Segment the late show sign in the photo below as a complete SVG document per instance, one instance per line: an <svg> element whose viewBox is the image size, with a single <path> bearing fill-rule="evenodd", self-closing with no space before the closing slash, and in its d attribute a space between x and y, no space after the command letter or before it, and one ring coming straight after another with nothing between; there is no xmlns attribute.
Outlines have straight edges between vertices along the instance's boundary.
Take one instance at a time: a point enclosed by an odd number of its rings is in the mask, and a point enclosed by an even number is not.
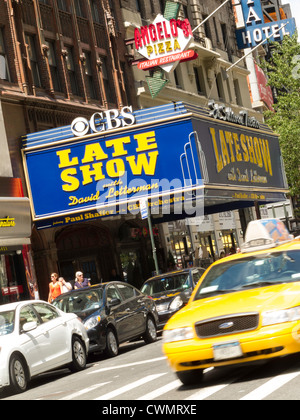
<svg viewBox="0 0 300 420"><path fill-rule="evenodd" d="M175 19L167 20L162 15L158 15L152 24L144 26L135 29L134 38L135 48L147 60L139 62L138 67L143 70L147 70L150 68L160 66L164 71L169 72L175 68L178 62L191 60L197 58L197 54L192 50L187 50L189 45L193 39L192 29L188 19L183 20Z"/></svg>
<svg viewBox="0 0 300 420"><path fill-rule="evenodd" d="M24 149L24 160L27 180L31 198L34 220L61 218L49 225L69 224L116 214L109 206L116 202L118 206L124 203L131 210L141 198L151 198L152 206L175 205L185 191L218 185L235 199L250 200L254 199L263 200L272 191L285 188L278 138L273 134L250 127L219 119L197 118L183 113L163 122L155 121L104 133L98 133L76 139L72 138L56 142L50 140L42 145ZM49 138L51 134L50 129L45 135L42 131L40 135ZM39 133L34 134L36 141ZM175 197L176 192L181 194Z"/></svg>

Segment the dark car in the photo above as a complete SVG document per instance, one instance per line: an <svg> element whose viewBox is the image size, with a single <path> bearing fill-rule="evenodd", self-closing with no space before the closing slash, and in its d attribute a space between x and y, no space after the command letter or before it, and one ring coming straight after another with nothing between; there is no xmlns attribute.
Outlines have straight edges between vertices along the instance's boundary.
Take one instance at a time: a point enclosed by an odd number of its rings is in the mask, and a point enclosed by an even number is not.
<svg viewBox="0 0 300 420"><path fill-rule="evenodd" d="M159 318L158 329L162 328L173 314L186 305L195 286L205 270L204 268L196 267L194 268L184 269L161 274L148 279L141 288L141 291L145 294L152 297L155 301Z"/></svg>
<svg viewBox="0 0 300 420"><path fill-rule="evenodd" d="M114 282L104 283L87 288L74 290L63 294L56 298L53 304L64 312L71 312L76 314L82 321L87 330L88 336L90 341L89 352L103 351L110 357L118 355L119 344L134 339L143 338L146 343L156 342L157 336L156 326L158 321L158 316L154 300L142 293L134 287L126 283L112 281Z"/></svg>

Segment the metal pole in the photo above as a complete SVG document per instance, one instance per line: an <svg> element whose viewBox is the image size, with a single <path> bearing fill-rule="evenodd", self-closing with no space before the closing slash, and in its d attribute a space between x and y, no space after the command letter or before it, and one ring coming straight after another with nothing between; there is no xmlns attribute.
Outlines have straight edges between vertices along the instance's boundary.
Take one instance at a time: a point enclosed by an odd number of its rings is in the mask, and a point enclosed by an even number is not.
<svg viewBox="0 0 300 420"><path fill-rule="evenodd" d="M159 274L159 268L157 258L156 249L154 239L153 231L152 226L151 215L149 209L148 202L146 203L147 207L147 216L149 229L151 241L153 256L155 266L156 274Z"/></svg>

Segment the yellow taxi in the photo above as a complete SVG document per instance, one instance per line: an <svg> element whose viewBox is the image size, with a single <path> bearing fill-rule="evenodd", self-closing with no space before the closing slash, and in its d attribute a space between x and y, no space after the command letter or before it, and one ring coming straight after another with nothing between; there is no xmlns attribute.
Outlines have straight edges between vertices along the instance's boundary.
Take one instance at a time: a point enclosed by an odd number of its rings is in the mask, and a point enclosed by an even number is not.
<svg viewBox="0 0 300 420"><path fill-rule="evenodd" d="M261 219L263 220L249 222L242 251L213 263L202 276L187 305L173 316L164 327L163 336L163 350L171 366L183 384L187 385L196 383L201 379L204 368L237 364L271 358L300 352L300 238L293 239L281 221L276 219Z"/></svg>

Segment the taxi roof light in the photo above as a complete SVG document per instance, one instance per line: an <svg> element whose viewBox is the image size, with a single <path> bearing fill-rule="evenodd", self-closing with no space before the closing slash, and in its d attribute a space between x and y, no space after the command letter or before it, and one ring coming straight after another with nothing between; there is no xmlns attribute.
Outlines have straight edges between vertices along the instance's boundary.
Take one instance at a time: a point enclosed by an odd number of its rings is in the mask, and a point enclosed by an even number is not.
<svg viewBox="0 0 300 420"><path fill-rule="evenodd" d="M290 235L289 231L281 220L272 218L273 219L262 219L249 222L246 232L245 237L245 241L241 248L241 252L249 252L271 248L277 246L281 244L289 241L293 239L293 235Z"/></svg>

